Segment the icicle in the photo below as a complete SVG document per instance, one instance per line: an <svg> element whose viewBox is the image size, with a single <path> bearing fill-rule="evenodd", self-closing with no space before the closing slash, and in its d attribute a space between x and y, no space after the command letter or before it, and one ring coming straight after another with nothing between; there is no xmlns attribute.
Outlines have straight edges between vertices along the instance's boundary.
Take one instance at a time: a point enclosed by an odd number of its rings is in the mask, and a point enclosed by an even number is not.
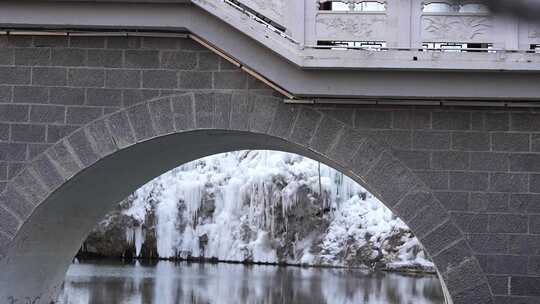
<svg viewBox="0 0 540 304"><path fill-rule="evenodd" d="M143 233L142 226L137 226L134 231L135 246L136 252L136 257L139 257L141 252L142 246L145 240L144 234Z"/></svg>

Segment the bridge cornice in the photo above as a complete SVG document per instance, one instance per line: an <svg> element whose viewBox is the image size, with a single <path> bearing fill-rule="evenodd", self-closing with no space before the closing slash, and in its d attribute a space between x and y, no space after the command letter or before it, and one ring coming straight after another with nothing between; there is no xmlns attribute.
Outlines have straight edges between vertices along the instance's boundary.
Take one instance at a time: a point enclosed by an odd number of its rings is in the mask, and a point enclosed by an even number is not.
<svg viewBox="0 0 540 304"><path fill-rule="evenodd" d="M161 30L190 32L200 37L223 52L236 59L240 64L258 72L272 82L299 98L347 98L377 100L453 100L532 101L540 100L538 84L540 80L540 73L524 72L420 71L414 71L335 69L299 69L297 65L274 51L193 5L177 4L167 4L153 5L146 4L92 3L41 3L1 2L0 7L0 26L7 28L72 29L127 29L160 31Z"/></svg>

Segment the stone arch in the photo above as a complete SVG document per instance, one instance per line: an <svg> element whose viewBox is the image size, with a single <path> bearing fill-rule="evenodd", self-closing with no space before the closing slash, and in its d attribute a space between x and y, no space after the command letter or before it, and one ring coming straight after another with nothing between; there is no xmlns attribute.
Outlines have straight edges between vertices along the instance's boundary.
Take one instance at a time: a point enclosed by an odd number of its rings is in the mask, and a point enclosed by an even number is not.
<svg viewBox="0 0 540 304"><path fill-rule="evenodd" d="M277 97L244 93L206 92L168 96L140 103L126 109L109 114L84 126L54 145L36 158L17 176L10 182L0 197L0 292L2 302L17 299L34 303L50 303L59 289L67 268L83 239L95 223L115 203L149 180L168 170L188 161L216 153L244 149L271 149L297 153L325 163L343 172L364 186L375 195L410 227L434 260L454 303L492 303L492 297L486 277L462 233L451 220L449 214L424 183L388 149L364 133L355 130L327 114L307 106L285 104Z"/></svg>

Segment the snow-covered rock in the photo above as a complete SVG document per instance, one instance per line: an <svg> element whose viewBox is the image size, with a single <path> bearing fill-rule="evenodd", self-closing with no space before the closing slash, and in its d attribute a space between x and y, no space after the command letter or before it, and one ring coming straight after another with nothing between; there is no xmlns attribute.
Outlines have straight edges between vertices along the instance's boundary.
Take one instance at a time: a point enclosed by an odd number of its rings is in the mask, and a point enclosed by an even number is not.
<svg viewBox="0 0 540 304"><path fill-rule="evenodd" d="M230 261L273 263L401 269L406 268L432 269L433 265L427 258L418 241L402 221L397 218L379 201L351 179L323 164L294 154L271 151L238 151L211 156L186 164L167 173L146 184L124 201L96 227L82 248L82 252L114 256L207 259Z"/></svg>

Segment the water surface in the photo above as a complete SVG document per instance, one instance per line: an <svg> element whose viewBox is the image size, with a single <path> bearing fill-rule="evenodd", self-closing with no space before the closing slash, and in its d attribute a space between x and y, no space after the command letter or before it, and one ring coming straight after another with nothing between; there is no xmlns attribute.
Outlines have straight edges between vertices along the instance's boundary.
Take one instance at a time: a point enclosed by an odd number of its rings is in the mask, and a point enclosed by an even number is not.
<svg viewBox="0 0 540 304"><path fill-rule="evenodd" d="M68 272L63 292L60 297L60 303L89 304L118 303L133 304L146 303L169 304L173 303L202 304L252 303L257 304L291 303L300 304L346 304L350 303L375 304L432 304L444 302L439 281L435 275L414 276L392 273L366 273L360 270L265 266L248 266L236 264L207 264L160 262L152 265L130 264L109 261L73 263Z"/></svg>

